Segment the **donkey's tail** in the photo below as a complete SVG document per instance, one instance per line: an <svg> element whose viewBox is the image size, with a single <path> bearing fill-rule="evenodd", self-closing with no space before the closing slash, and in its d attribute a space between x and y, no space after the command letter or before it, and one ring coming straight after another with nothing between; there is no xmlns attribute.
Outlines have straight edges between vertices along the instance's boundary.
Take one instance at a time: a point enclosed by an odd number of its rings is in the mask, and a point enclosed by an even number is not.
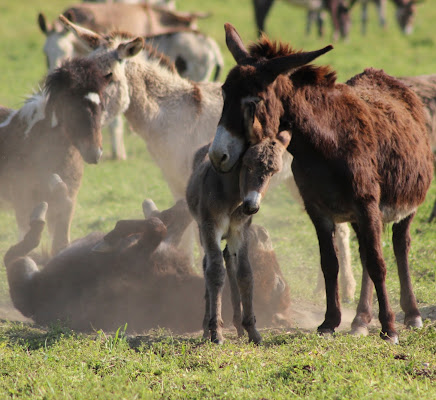
<svg viewBox="0 0 436 400"><path fill-rule="evenodd" d="M10 294L14 305L23 315L30 317L33 315L33 307L31 285L34 275L40 272L34 260L26 255L40 244L41 237L45 224L45 218L47 210L47 203L43 202L34 209L30 219L30 229L19 243L13 246L9 249L4 257L4 261L6 268Z"/></svg>

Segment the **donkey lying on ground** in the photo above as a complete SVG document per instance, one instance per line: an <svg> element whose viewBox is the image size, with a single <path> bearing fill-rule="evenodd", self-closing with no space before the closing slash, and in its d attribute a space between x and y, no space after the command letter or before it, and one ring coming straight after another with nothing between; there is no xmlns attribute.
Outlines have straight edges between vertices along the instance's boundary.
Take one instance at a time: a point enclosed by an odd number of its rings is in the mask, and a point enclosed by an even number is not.
<svg viewBox="0 0 436 400"><path fill-rule="evenodd" d="M0 149L0 196L13 205L21 237L27 229L29 216L35 204L46 200L50 205L48 217L49 228L53 237L52 252L56 253L69 243L69 231L75 203L83 172L83 161L94 164L98 162L102 153L101 121L103 100L102 94L110 79L104 76L92 60L71 60L47 76L44 89L28 99L22 108L16 111L5 110L8 116L0 125L1 144ZM59 194L52 190L49 178L54 173L59 174L68 186L68 198L59 198Z"/></svg>
<svg viewBox="0 0 436 400"><path fill-rule="evenodd" d="M221 84L210 82L193 83L182 78L150 48L144 48L141 38L126 41L121 37L106 37L86 30L61 18L85 45L95 50L89 57L95 60L105 72L112 71L114 80L105 102L107 112L112 116L124 111L127 119L135 131L145 140L149 152L161 170L175 200L184 198L188 179L191 174L195 151L213 139L223 105ZM345 289L342 294L349 299L353 297L355 284L351 271L348 237L348 227L345 223L337 236L340 252L341 270L350 271L340 275L350 280L343 281ZM275 176L272 180L294 182L290 168L284 168L281 172ZM189 238L183 242L183 248L191 254L194 240L193 230L191 229ZM291 154L285 153L284 163L291 164ZM119 59L125 59L125 63L119 64ZM295 198L299 198L299 194L295 193Z"/></svg>
<svg viewBox="0 0 436 400"><path fill-rule="evenodd" d="M399 272L401 288L401 305L405 313L405 323L409 326L421 326L422 322L410 281L408 258L410 243L410 224L430 185L433 173L433 158L426 129L423 106L416 94L399 81L381 71L369 69L354 77L345 84L336 83L336 74L328 67L315 67L307 64L317 57L331 50L331 46L315 52L295 52L288 45L271 43L265 36L247 51L234 27L226 23L226 39L228 47L238 65L231 70L223 86L225 97L222 115L209 154L212 163L218 171L227 172L238 162L249 142L242 127L244 119L243 110L247 106L256 108L255 127L260 140L264 131L273 138L280 130L287 129L293 133L289 151L293 154L292 170L307 211L317 232L326 287L327 309L324 322L317 328L320 333L331 333L340 324L341 316L337 282L338 262L333 237L336 223L350 221L358 237L362 263L375 285L380 309L379 318L382 326L381 337L394 342L399 340L394 324L395 317L389 304L385 283L386 269L381 247L381 233L384 223L393 222L393 244ZM353 324L354 332L365 331L371 317L370 304L360 301ZM367 289L363 281L362 293Z"/></svg>
<svg viewBox="0 0 436 400"><path fill-rule="evenodd" d="M402 32L407 35L411 34L413 30L413 23L416 10L416 4L423 0L392 0L396 9L396 20ZM386 24L386 8L387 0L350 0L349 10L353 7L355 3L361 3L362 7L361 21L362 23L361 31L364 36L366 34L366 30L368 17L368 13L367 9L368 5L371 1L376 4L377 8L380 26L385 28Z"/></svg>
<svg viewBox="0 0 436 400"><path fill-rule="evenodd" d="M38 323L45 324L61 319L72 328L86 331L92 329L114 330L127 323L129 332L141 332L150 328L164 327L180 332L191 332L199 329L203 311L202 302L204 291L204 279L192 271L185 253L176 247L183 231L192 218L184 201L180 201L170 209L162 212L153 211L154 216L144 220L119 220L114 229L106 235L96 232L76 241L49 261L41 271L27 253L38 245L44 226L44 214L47 207L44 203L36 209L31 219L29 231L21 242L10 248L5 256L5 261L11 297L18 310ZM274 253L268 246L269 237L266 231L253 229L250 235L250 249L257 260L256 267L261 266L254 274L262 290L257 297L261 316L266 326L276 323L283 324L289 320L289 290L277 265ZM230 304L225 303L225 312L230 315ZM143 209L149 209L150 201L145 201Z"/></svg>
<svg viewBox="0 0 436 400"><path fill-rule="evenodd" d="M291 5L302 7L307 9L306 35L309 35L312 23L316 20L318 28L318 33L320 37L324 35L324 18L323 14L324 10L327 10L331 17L333 25L333 37L336 41L340 35L343 39L348 37L351 24L351 20L347 4L342 0L285 0ZM263 32L266 17L274 1L275 0L253 0L256 23L259 33Z"/></svg>
<svg viewBox="0 0 436 400"><path fill-rule="evenodd" d="M224 65L223 58L219 47L214 39L197 31L176 29L170 32L158 34L151 32L146 34L145 39L148 43L167 55L174 63L180 76L197 81L208 81L214 73L213 80L217 80ZM89 54L90 49L86 47L70 32L57 21L49 28L43 14L39 14L38 21L42 31L46 36L44 48L49 70L55 69L65 59ZM109 126L111 137L113 158L120 159L126 159L126 155L123 137L123 124L121 116L116 116ZM106 25L101 33L107 33L114 27ZM92 25L85 22L84 27L89 29ZM129 38L128 34L123 35L125 39Z"/></svg>
<svg viewBox="0 0 436 400"><path fill-rule="evenodd" d="M268 187L271 176L282 169L282 156L290 141L289 132L281 132L277 139L267 140L251 147L245 154L240 165L225 175L216 173L206 155L209 146L203 147L197 152L192 174L188 184L186 195L188 206L198 224L201 243L205 253L203 263L206 288L206 308L203 323L203 329L212 342L223 343L222 329L221 300L225 277L223 258L220 245L222 239L226 239L227 244L224 253L227 275L229 279L234 315L232 320L240 337L246 329L250 342L259 343L262 339L256 328L252 301L253 297L253 277L247 251L247 233L252 219L251 215L257 212ZM246 114L244 122L247 130L251 129L255 112L253 108L253 115Z"/></svg>

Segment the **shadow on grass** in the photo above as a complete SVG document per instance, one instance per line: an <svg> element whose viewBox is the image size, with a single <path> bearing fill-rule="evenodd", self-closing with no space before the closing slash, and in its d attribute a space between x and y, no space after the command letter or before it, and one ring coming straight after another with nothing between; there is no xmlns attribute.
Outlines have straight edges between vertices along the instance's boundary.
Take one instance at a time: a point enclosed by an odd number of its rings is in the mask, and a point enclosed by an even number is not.
<svg viewBox="0 0 436 400"><path fill-rule="evenodd" d="M12 346L17 345L28 350L36 350L42 348L47 348L58 342L61 338L68 337L76 334L66 326L66 325L59 321L53 323L46 327L39 326L35 324L23 322L16 322L0 319L0 341L7 341L7 345Z"/></svg>

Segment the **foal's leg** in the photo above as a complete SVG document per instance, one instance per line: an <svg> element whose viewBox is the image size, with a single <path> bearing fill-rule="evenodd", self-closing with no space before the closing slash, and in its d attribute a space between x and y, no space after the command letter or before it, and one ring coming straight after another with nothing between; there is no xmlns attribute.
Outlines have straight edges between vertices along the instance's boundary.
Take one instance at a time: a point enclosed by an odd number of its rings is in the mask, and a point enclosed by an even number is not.
<svg viewBox="0 0 436 400"><path fill-rule="evenodd" d="M333 233L335 228L335 224L327 218L319 215L317 211L310 207L306 206L307 211L315 227L317 234L319 244L321 260L321 267L324 275L326 295L326 309L325 320L318 328L318 332L323 333L334 333L335 328L338 327L341 321L341 316L339 296L338 285L338 277L339 265L333 238Z"/></svg>
<svg viewBox="0 0 436 400"><path fill-rule="evenodd" d="M398 334L395 329L395 316L390 306L385 283L386 273L386 266L383 257L381 245L381 240L382 222L381 213L376 202L363 205L360 210L361 211L359 229L361 236L366 239L363 241L366 248L365 252L366 256L366 267L375 287L379 305L379 319L382 326L381 337L386 340L396 343L398 342Z"/></svg>
<svg viewBox="0 0 436 400"><path fill-rule="evenodd" d="M222 252L220 246L220 240L222 235L215 230L212 224L204 223L201 228L201 240L205 253L206 261L205 278L207 291L209 299L209 311L210 309L209 328L211 341L218 344L222 344L224 340L222 334L223 321L221 313L222 305L222 295L225 279L225 273Z"/></svg>
<svg viewBox="0 0 436 400"><path fill-rule="evenodd" d="M356 315L352 322L352 334L365 336L368 335L368 325L372 318L372 306L374 286L366 267L367 260L366 255L366 249L367 245L365 242L365 238L361 235L357 224L352 224L357 236L359 243L359 250L362 266L362 277L360 297L356 312Z"/></svg>
<svg viewBox="0 0 436 400"><path fill-rule="evenodd" d="M239 289L236 272L237 266L236 258L235 254L230 254L227 245L223 253L226 266L227 275L229 280L230 289L231 295L231 299L233 311L233 323L238 333L238 337L242 337L244 334L244 330L242 324L241 301Z"/></svg>
<svg viewBox="0 0 436 400"><path fill-rule="evenodd" d="M397 264L401 290L400 304L405 314L405 318L404 323L410 327L422 327L422 321L420 313L418 309L416 299L413 290L409 272L408 254L410 249L411 240L410 233L410 225L415 214L415 212L398 223L393 224L393 246Z"/></svg>
<svg viewBox="0 0 436 400"><path fill-rule="evenodd" d="M256 320L253 309L253 275L248 256L248 246L246 240L244 240L237 254L237 278L242 304L243 313L242 318L242 325L248 333L249 341L256 344L260 343L262 339L260 334L257 330L255 324L256 324Z"/></svg>
<svg viewBox="0 0 436 400"><path fill-rule="evenodd" d="M206 282L206 279L205 282L205 311L202 325L203 329L203 338L206 339L210 339L209 325L210 317L210 301L209 294ZM203 272L205 278L206 273L207 261L206 257L204 254L203 261Z"/></svg>

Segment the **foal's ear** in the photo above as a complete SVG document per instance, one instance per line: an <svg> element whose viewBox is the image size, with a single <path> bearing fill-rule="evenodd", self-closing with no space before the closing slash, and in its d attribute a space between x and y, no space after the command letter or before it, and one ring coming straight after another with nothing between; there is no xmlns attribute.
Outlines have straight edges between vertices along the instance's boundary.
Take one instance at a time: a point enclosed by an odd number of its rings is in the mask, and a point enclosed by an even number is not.
<svg viewBox="0 0 436 400"><path fill-rule="evenodd" d="M103 36L99 35L99 34L88 29L82 27L73 23L67 19L64 15L59 15L59 21L80 40L83 45L90 51L94 50L102 45L107 43Z"/></svg>
<svg viewBox="0 0 436 400"><path fill-rule="evenodd" d="M291 135L289 131L285 130L283 130L278 133L276 137L279 142L283 145L285 149L289 146L291 139Z"/></svg>
<svg viewBox="0 0 436 400"><path fill-rule="evenodd" d="M122 43L118 46L117 51L119 59L123 59L132 57L136 55L141 51L144 49L145 43L144 39L142 37L138 37L126 43Z"/></svg>

